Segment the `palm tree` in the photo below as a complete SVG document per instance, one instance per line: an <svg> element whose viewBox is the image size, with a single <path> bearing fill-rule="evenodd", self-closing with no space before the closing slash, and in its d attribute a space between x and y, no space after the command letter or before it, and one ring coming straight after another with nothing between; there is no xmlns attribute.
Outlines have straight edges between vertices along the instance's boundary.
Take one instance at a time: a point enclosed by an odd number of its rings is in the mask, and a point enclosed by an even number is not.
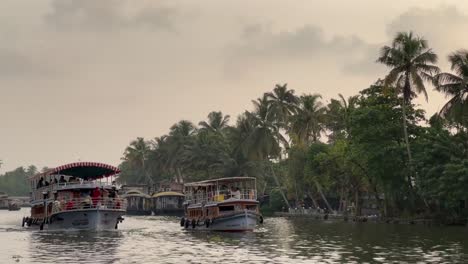
<svg viewBox="0 0 468 264"><path fill-rule="evenodd" d="M270 102L268 98L268 94L264 94L263 97L253 101L256 110L253 113L245 111L245 115L252 123L254 127L247 139L247 142L249 146L248 151L250 157L256 160L266 161L269 165L273 177L286 204L290 207L286 196L282 190L281 185L272 166L271 165L270 158L280 158L281 150L280 142L287 144L286 139L281 134L274 115L271 111Z"/></svg>
<svg viewBox="0 0 468 264"><path fill-rule="evenodd" d="M323 105L319 100L321 99L321 95L317 94L311 95L304 95L299 98L299 106L296 113L291 117L291 130L298 142L296 143L308 145L312 142L317 142L319 138L321 133L324 129L324 120L326 108Z"/></svg>
<svg viewBox="0 0 468 264"><path fill-rule="evenodd" d="M443 107L440 112L443 117L450 119L468 128L468 50L459 50L449 55L449 60L451 64L451 69L455 73L440 73L435 76L434 83L437 91L445 93L447 96L451 97L447 103Z"/></svg>
<svg viewBox="0 0 468 264"><path fill-rule="evenodd" d="M292 89L288 89L286 84L281 85L277 84L272 92L266 93L266 98L270 105L270 111L282 128L285 126L287 122L289 117L296 111L297 105L299 103L299 99L294 95L295 91Z"/></svg>
<svg viewBox="0 0 468 264"><path fill-rule="evenodd" d="M183 180L182 171L183 164L182 154L187 146L192 143L194 136L197 130L195 126L192 122L186 120L182 120L170 127L168 142L168 166L175 171L180 182L184 181Z"/></svg>
<svg viewBox="0 0 468 264"><path fill-rule="evenodd" d="M346 137L349 133L349 124L351 111L355 108L357 101L358 96L351 96L346 100L342 94L338 94L339 99L331 99L330 103L327 105L326 118L326 126L331 132L328 138L332 141L339 137Z"/></svg>
<svg viewBox="0 0 468 264"><path fill-rule="evenodd" d="M424 81L432 81L432 76L439 72L439 68L434 65L437 61L437 55L429 48L426 40L418 36L414 36L412 32L401 32L396 35L391 46L384 46L381 50L380 56L376 61L391 68L389 74L385 77L384 84L387 87L396 87L403 97L402 107L403 117L403 127L409 166L410 172L408 179L410 188L412 188L412 159L407 129L406 107L417 94L423 93L427 101L427 94Z"/></svg>
<svg viewBox="0 0 468 264"><path fill-rule="evenodd" d="M142 137L138 137L137 139L132 141L129 146L125 149L124 156L124 160L129 162L133 166L137 167L150 183L153 183L151 177L149 177L147 168L145 164L146 161L150 152L150 147L148 143Z"/></svg>
<svg viewBox="0 0 468 264"><path fill-rule="evenodd" d="M220 112L213 111L208 114L208 121L203 121L199 122L200 130L204 131L208 131L218 133L220 133L225 130L228 125L230 117L229 115L224 115L219 111Z"/></svg>

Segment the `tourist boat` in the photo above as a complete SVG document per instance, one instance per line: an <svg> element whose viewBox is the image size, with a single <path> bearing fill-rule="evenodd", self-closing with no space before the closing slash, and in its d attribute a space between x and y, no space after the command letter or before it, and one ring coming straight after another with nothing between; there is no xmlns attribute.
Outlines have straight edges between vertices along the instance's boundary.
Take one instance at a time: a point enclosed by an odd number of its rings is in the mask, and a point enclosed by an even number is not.
<svg viewBox="0 0 468 264"><path fill-rule="evenodd" d="M185 215L181 220L180 225L190 230L203 230L240 232L245 231L253 231L258 223L263 223L263 218L259 212L259 202L257 201L256 184L256 179L249 177L232 177L191 183L185 185Z"/></svg>
<svg viewBox="0 0 468 264"><path fill-rule="evenodd" d="M170 191L166 191L153 194L152 198L153 200L153 211L155 215L178 216L184 216L184 209L183 205L184 199L184 194L178 192Z"/></svg>
<svg viewBox="0 0 468 264"><path fill-rule="evenodd" d="M31 196L31 216L23 218L23 225L32 226L37 226L41 229L60 230L64 229L93 230L104 230L117 229L119 223L123 221L122 217L125 213L126 204L125 200L118 197L118 193L113 181L114 177L121 171L117 168L106 164L91 162L77 162L50 169L45 172L30 177L30 184L32 189Z"/></svg>

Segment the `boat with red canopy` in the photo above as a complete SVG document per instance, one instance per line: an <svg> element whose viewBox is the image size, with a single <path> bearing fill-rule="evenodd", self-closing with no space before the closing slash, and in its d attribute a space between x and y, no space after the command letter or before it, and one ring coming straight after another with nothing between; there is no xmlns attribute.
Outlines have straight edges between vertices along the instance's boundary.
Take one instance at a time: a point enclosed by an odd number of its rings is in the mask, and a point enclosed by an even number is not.
<svg viewBox="0 0 468 264"><path fill-rule="evenodd" d="M23 225L32 226L36 225L41 229L49 229L53 230L68 229L104 230L117 229L119 223L123 221L122 217L125 213L126 207L126 201L118 196L118 191L114 183L114 178L121 172L118 168L110 165L94 162L77 162L60 166L35 175L29 178L31 189L31 216L23 218Z"/></svg>

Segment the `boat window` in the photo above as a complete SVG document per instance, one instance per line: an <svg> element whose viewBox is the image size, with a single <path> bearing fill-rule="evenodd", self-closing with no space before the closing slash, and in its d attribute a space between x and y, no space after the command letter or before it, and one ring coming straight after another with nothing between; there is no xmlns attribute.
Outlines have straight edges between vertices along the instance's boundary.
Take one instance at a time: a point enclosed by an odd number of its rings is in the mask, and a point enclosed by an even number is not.
<svg viewBox="0 0 468 264"><path fill-rule="evenodd" d="M246 205L246 209L249 210L256 210L256 207L258 206L254 205Z"/></svg>
<svg viewBox="0 0 468 264"><path fill-rule="evenodd" d="M220 206L219 209L221 211L234 211L234 206Z"/></svg>

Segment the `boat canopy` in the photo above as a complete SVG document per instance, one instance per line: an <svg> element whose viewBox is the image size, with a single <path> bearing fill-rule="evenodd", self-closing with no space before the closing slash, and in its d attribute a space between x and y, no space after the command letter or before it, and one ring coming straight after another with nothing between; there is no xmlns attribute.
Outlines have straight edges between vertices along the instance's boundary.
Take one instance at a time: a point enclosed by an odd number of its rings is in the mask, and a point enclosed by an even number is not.
<svg viewBox="0 0 468 264"><path fill-rule="evenodd" d="M34 176L30 178L37 178L50 175L63 175L76 177L85 180L93 180L111 176L120 173L120 169L116 167L106 164L94 162L76 162L54 168L42 173L34 175Z"/></svg>
<svg viewBox="0 0 468 264"><path fill-rule="evenodd" d="M124 194L125 197L137 197L150 198L150 196L149 195L142 192L138 190L131 190Z"/></svg>
<svg viewBox="0 0 468 264"><path fill-rule="evenodd" d="M166 192L161 192L153 194L153 198L169 196L179 196L184 197L184 194L178 192L168 191Z"/></svg>
<svg viewBox="0 0 468 264"><path fill-rule="evenodd" d="M227 178L222 178L197 182L189 183L185 184L186 187L208 186L210 186L220 184L229 184L233 183L244 182L254 181L257 179L253 177L229 177Z"/></svg>

